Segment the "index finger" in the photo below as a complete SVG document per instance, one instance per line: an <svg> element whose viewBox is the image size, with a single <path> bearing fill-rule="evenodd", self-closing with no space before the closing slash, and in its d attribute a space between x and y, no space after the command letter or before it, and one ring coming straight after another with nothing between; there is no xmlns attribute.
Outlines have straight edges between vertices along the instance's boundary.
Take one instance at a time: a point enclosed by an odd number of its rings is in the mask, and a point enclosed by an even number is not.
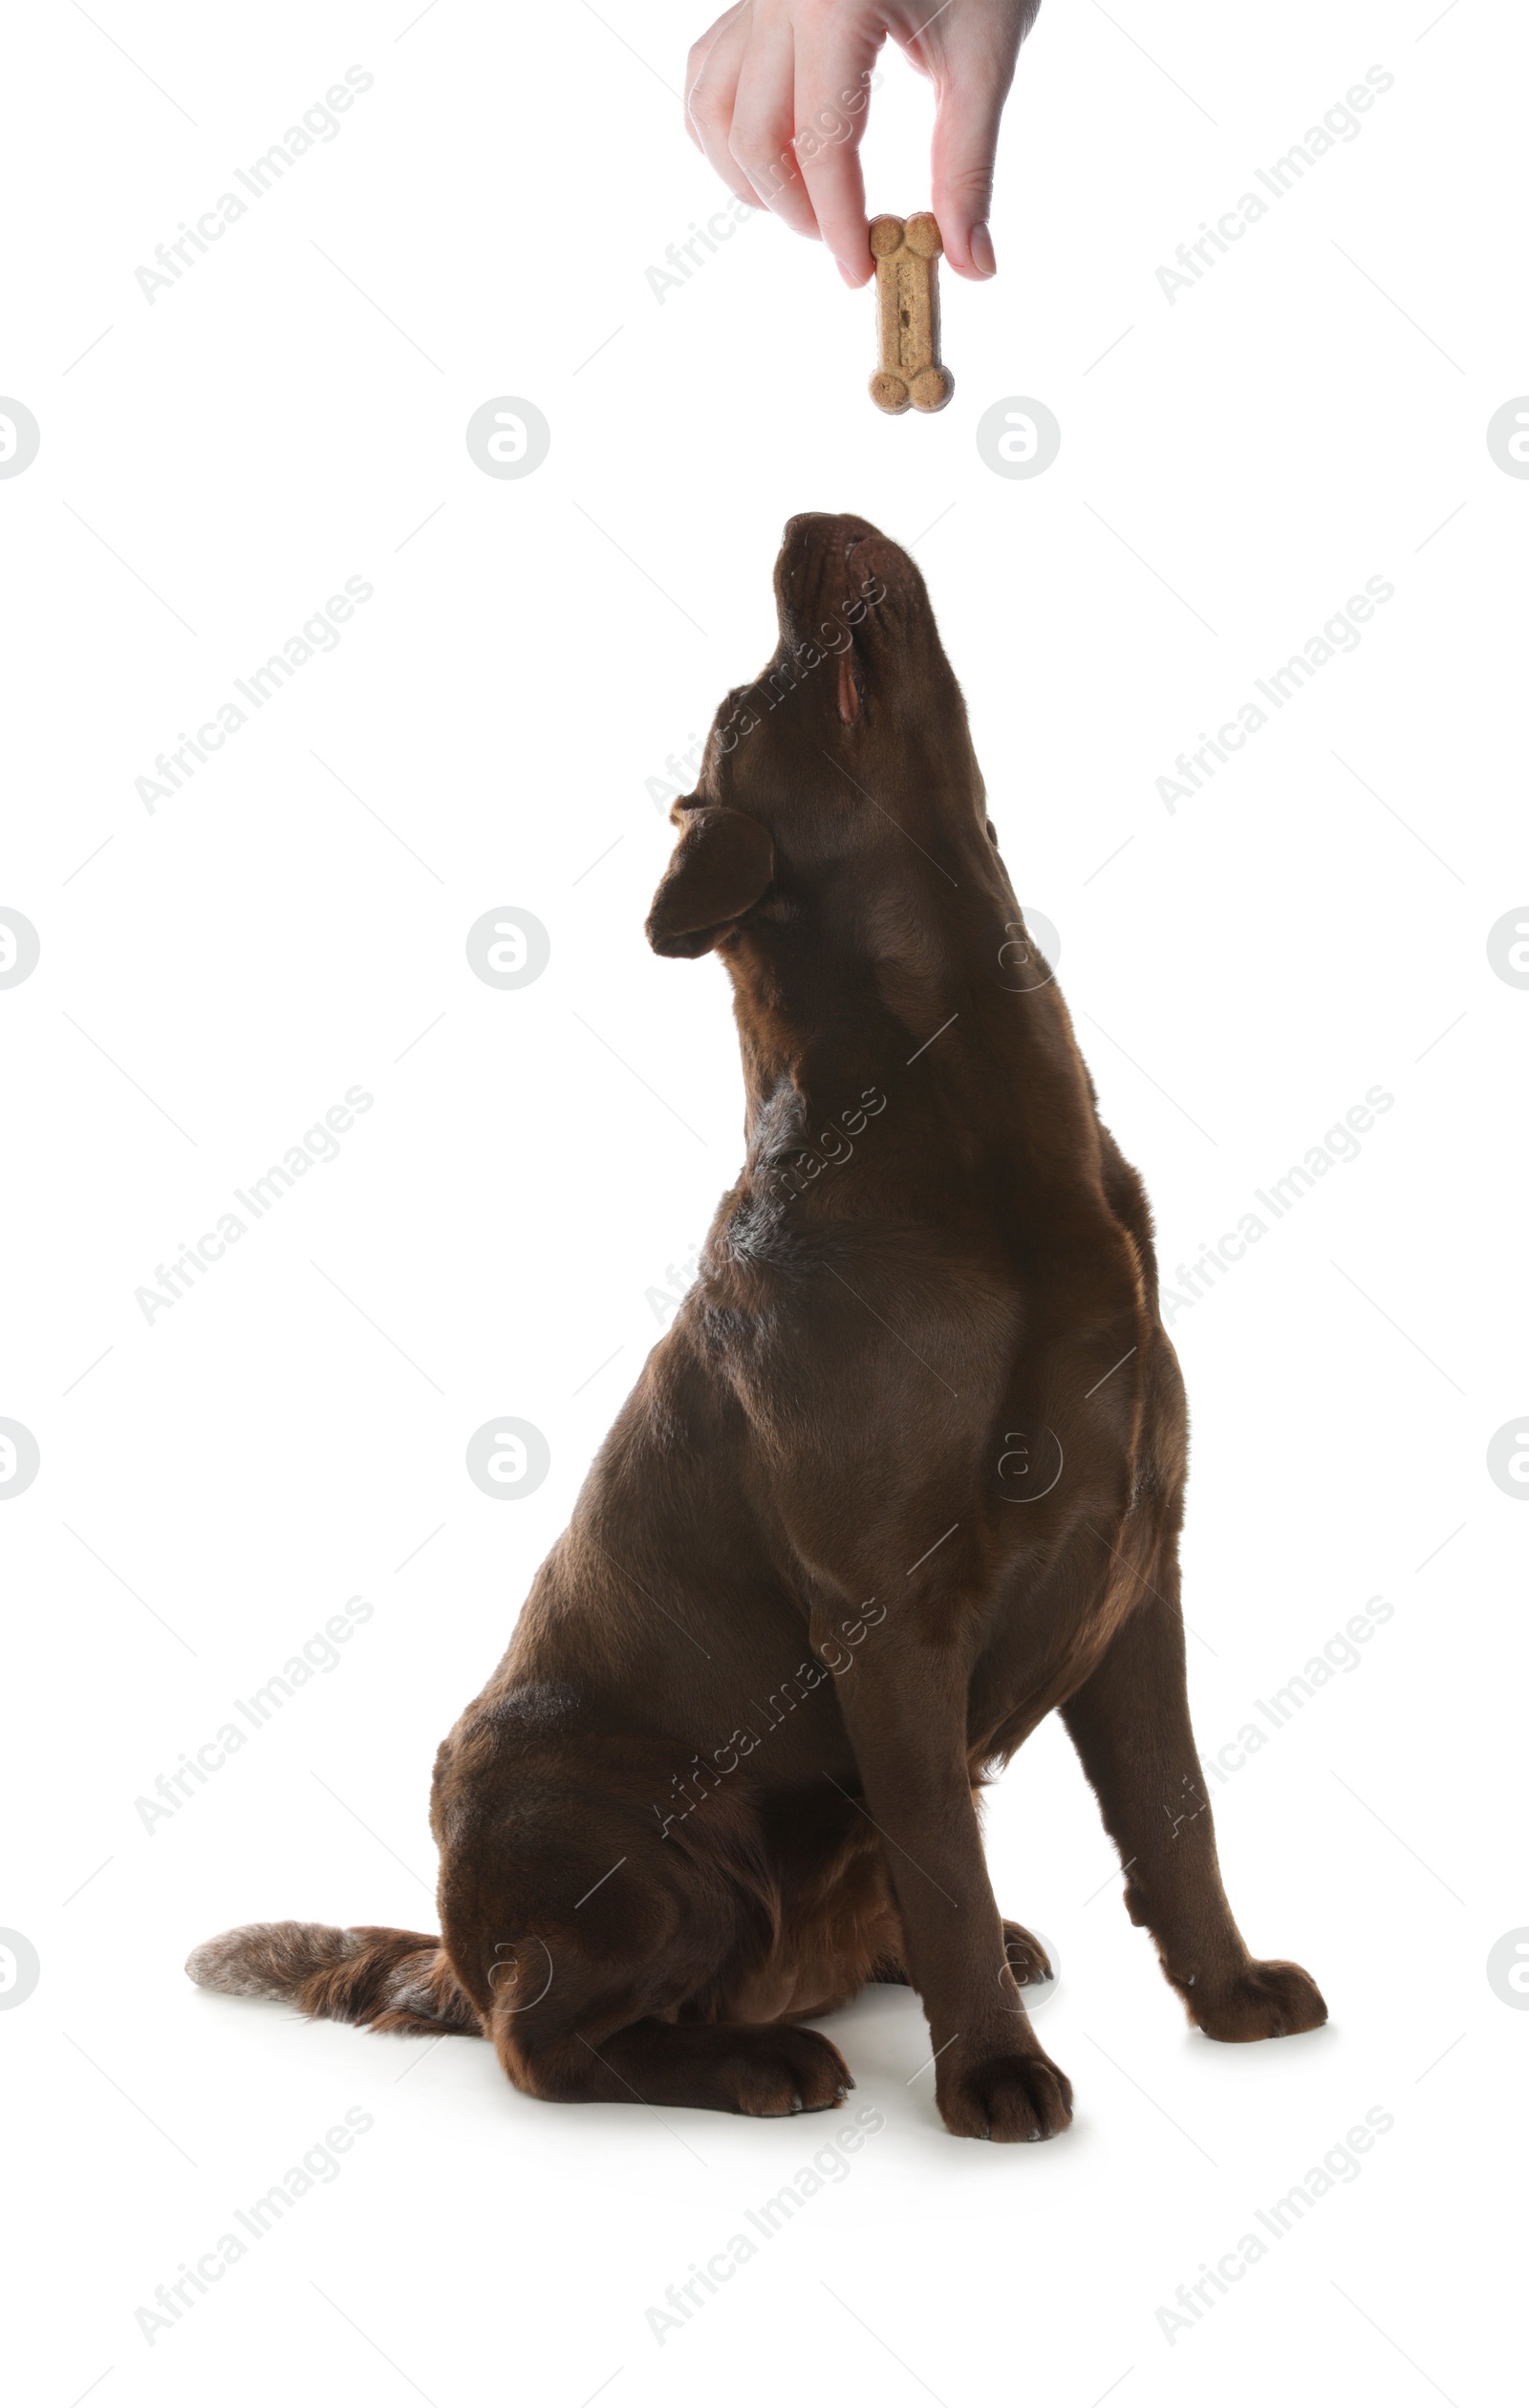
<svg viewBox="0 0 1529 2408"><path fill-rule="evenodd" d="M881 37L868 31L847 40L842 23L830 20L824 30L828 39L801 49L797 61L795 86L796 128L794 147L800 172L823 239L847 283L858 288L873 274L859 150L869 105L871 77Z"/></svg>

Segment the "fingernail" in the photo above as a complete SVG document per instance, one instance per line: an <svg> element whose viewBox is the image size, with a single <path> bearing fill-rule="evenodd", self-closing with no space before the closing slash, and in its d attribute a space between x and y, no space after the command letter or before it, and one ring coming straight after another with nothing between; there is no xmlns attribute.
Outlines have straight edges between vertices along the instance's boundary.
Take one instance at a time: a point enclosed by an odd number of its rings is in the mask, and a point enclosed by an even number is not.
<svg viewBox="0 0 1529 2408"><path fill-rule="evenodd" d="M974 266L981 276L987 277L996 273L996 259L989 227L984 221L973 227L969 241L969 251Z"/></svg>
<svg viewBox="0 0 1529 2408"><path fill-rule="evenodd" d="M858 290L861 280L851 267L843 260L836 257L835 263L842 279L851 290Z"/></svg>

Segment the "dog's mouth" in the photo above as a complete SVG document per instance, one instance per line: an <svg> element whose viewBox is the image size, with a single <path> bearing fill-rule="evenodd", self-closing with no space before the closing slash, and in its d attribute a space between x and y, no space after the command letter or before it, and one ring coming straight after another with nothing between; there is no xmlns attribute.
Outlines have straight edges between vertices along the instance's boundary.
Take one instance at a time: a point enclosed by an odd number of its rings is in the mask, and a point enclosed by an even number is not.
<svg viewBox="0 0 1529 2408"><path fill-rule="evenodd" d="M717 713L697 794L674 807L715 803L761 819L772 831L780 863L852 849L907 818L962 824L982 797L960 692L945 656L922 574L907 549L855 514L804 513L787 522L773 576L780 635L774 656L756 678L730 691Z"/></svg>
<svg viewBox="0 0 1529 2408"><path fill-rule="evenodd" d="M847 513L808 512L787 522L774 572L780 638L776 658L761 684L768 712L787 704L776 725L789 727L792 767L825 779L824 792L848 811L858 794L861 820L870 806L896 826L909 818L959 832L975 815L986 845L982 781L972 748L963 698L944 651L923 574L909 551L864 517Z"/></svg>
<svg viewBox="0 0 1529 2408"><path fill-rule="evenodd" d="M885 642L894 637L900 645L933 622L922 577L907 551L869 522L852 514L805 513L788 521L774 573L782 652L794 659L814 653L840 659L844 672L835 682L842 717L850 717L857 698L862 699Z"/></svg>

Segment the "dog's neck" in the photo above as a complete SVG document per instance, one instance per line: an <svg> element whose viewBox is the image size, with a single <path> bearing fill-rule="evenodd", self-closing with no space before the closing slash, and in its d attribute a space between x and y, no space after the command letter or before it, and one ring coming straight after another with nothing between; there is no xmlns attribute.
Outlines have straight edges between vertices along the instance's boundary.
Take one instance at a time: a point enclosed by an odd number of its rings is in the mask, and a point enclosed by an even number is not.
<svg viewBox="0 0 1529 2408"><path fill-rule="evenodd" d="M734 985L744 1094L749 1174L770 1174L804 1152L821 1163L838 1160L842 1142L870 1143L872 1126L891 1140L877 1154L895 1153L917 1184L935 1163L995 1167L1027 1185L1048 1184L1052 1164L1093 1157L1100 1142L1091 1091L1064 1002L1052 979L1031 989L1015 986L999 957L1005 934L1004 906L1019 917L1005 880L1002 895L986 898L975 916L977 939L934 960L896 952L880 960L813 965L805 992L786 992L771 949L743 938L723 952Z"/></svg>

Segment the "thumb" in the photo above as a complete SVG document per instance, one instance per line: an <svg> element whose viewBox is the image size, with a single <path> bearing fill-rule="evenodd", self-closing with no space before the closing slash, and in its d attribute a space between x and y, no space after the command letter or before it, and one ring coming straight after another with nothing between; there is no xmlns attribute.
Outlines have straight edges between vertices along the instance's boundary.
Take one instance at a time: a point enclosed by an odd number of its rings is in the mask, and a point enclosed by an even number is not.
<svg viewBox="0 0 1529 2408"><path fill-rule="evenodd" d="M996 262L988 224L1000 121L1013 75L1013 61L995 57L991 51L952 43L935 68L937 98L932 150L932 198L946 257L958 274L983 279L996 273Z"/></svg>

